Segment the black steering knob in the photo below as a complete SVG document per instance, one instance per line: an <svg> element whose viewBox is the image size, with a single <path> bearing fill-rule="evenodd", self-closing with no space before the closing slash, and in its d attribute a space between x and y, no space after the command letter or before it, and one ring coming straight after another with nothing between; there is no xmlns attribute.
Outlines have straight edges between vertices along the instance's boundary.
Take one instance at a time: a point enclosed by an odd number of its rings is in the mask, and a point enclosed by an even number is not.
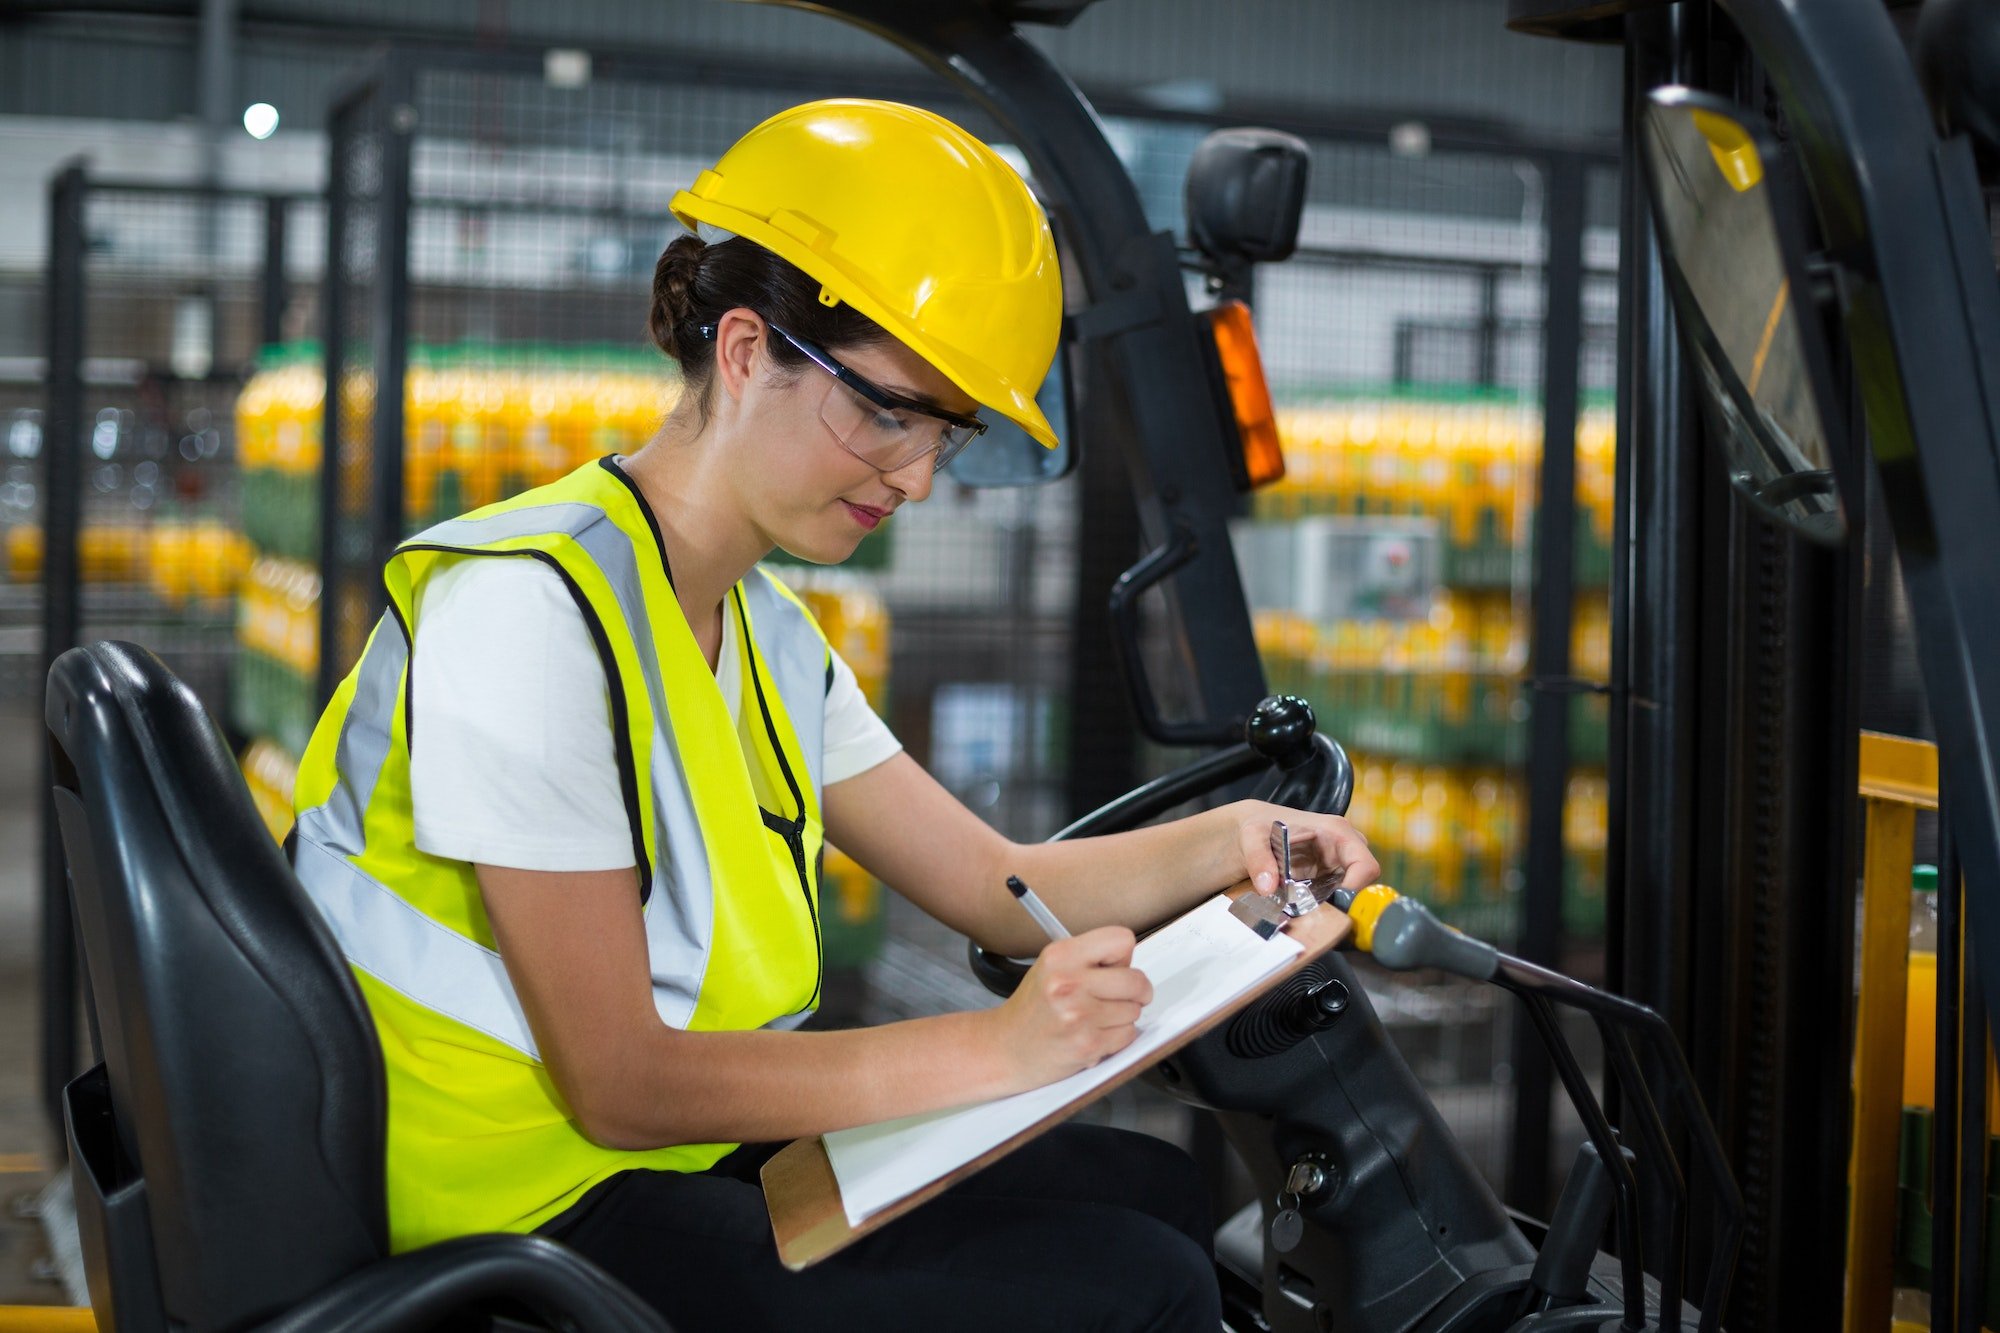
<svg viewBox="0 0 2000 1333"><path fill-rule="evenodd" d="M1295 695L1274 695L1264 699L1255 707L1246 723L1246 740L1250 746L1283 770L1289 771L1304 763L1314 752L1313 740L1316 733L1316 717L1308 701Z"/></svg>

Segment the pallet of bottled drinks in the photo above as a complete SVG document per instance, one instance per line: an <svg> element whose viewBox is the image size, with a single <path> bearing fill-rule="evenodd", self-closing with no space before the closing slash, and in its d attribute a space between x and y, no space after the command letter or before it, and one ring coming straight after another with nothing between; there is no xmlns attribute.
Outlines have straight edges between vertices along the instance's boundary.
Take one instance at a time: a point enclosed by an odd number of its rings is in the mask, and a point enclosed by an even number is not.
<svg viewBox="0 0 2000 1333"><path fill-rule="evenodd" d="M1490 938L1509 938L1517 919L1531 586L1541 420L1535 403L1482 391L1405 393L1363 390L1290 405L1278 412L1287 476L1256 496L1248 525L1267 539L1239 543L1239 556L1276 567L1245 575L1253 590L1253 625L1268 684L1312 701L1322 729L1341 740L1357 760L1353 816L1372 838L1390 881L1422 897L1453 924ZM1615 441L1608 404L1592 403L1583 413L1576 436L1576 512L1570 672L1586 682L1608 680L1610 648L1608 585ZM1569 701L1572 767L1565 806L1565 926L1575 937L1602 932L1608 710L1602 693L1582 692ZM1394 537L1383 549L1414 563L1423 547L1436 552L1400 597L1329 596L1319 585L1355 576L1348 565L1327 573L1328 529ZM1317 527L1320 540L1281 539Z"/></svg>

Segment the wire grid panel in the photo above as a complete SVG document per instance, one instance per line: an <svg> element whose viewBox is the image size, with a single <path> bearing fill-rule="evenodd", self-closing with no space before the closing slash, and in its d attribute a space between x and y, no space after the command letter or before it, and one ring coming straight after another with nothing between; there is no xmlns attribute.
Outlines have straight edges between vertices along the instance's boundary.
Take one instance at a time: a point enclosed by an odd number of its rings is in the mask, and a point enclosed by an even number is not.
<svg viewBox="0 0 2000 1333"><path fill-rule="evenodd" d="M258 349L265 225L262 199L100 185L86 195L84 394L79 551L81 641L120 638L154 649L197 693L216 718L225 720L237 591L248 557L237 528L235 398ZM6 414L5 482L0 487L0 539L4 545L4 688L38 695L39 636L26 629L39 621L42 588L43 450L39 406L19 405Z"/></svg>

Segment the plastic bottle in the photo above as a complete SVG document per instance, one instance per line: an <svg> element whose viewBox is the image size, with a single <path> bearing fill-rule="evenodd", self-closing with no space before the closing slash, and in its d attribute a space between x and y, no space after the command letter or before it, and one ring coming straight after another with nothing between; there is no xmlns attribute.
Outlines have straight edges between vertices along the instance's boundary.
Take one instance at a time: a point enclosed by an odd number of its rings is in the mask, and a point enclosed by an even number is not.
<svg viewBox="0 0 2000 1333"><path fill-rule="evenodd" d="M1939 871L1935 865L1919 864L1912 867L1907 998L1904 1055L1903 1105L1928 1110L1933 1106L1935 1082L1935 1034L1938 936L1936 898Z"/></svg>

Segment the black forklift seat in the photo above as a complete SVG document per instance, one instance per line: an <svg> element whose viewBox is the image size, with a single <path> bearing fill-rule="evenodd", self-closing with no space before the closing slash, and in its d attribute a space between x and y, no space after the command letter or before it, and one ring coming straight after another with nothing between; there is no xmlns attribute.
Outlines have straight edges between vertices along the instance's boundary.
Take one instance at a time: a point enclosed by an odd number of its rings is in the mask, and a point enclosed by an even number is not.
<svg viewBox="0 0 2000 1333"><path fill-rule="evenodd" d="M377 1039L360 993L330 935L259 818L224 739L191 691L146 649L107 641L64 653L50 672L45 715L53 746L58 814L86 970L92 1035L103 1062L65 1089L69 1147L92 1304L106 1333L226 1330L417 1330L467 1317L533 1317L554 1328L667 1333L659 1315L582 1257L545 1237L471 1236L390 1258L383 1179L384 1090Z"/></svg>

